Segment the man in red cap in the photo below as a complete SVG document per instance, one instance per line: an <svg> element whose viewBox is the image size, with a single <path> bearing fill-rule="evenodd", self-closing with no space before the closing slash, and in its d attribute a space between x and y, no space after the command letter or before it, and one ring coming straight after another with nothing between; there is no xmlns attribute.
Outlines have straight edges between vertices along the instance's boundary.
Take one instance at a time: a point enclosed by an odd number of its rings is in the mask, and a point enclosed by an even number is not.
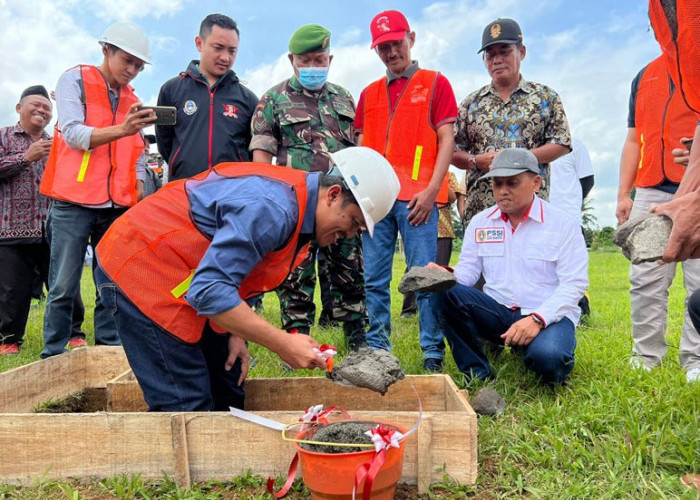
<svg viewBox="0 0 700 500"><path fill-rule="evenodd" d="M457 117L457 105L451 85L445 77L437 72L423 69L409 55L417 37L400 11L390 10L377 14L371 22L372 47L387 68L387 74L364 89L358 102L355 124L359 144L372 148L384 155L392 165L400 181L401 189L397 200L387 217L375 227L375 238L363 238L367 308L370 322L367 341L371 348L390 350L390 285L395 244L399 231L403 240L408 266L424 266L435 259L438 213L435 204L447 202L447 173L454 146L453 125ZM429 371L441 371L444 354L443 336L437 326L426 294L417 294L419 317L420 342L424 357L423 368Z"/></svg>

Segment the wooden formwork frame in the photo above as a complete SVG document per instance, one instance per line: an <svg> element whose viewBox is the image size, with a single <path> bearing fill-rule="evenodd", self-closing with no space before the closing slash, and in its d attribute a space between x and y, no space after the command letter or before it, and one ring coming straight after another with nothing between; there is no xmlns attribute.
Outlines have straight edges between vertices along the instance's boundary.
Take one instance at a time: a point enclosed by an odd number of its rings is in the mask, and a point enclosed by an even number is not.
<svg viewBox="0 0 700 500"><path fill-rule="evenodd" d="M118 347L94 347L80 350L31 364L0 374L0 442L4 459L0 461L0 481L14 483L25 482L37 477L109 477L123 473L140 475L145 479L159 479L168 474L182 487L212 479L228 480L249 470L258 475L283 476L294 453L292 445L282 440L279 432L237 419L224 412L160 413L125 411L144 408L140 388L131 375L122 349ZM416 434L406 441L404 463L401 482L418 485L419 491L424 492L429 484L442 481L446 474L462 485L475 482L477 462L477 419L465 396L447 375L410 376L391 387L384 397L367 390L341 387L323 378L249 379L246 383L246 410L283 423L296 422L307 407L317 404L344 407L353 418L394 422L407 428L413 426L418 416L416 390L423 406L423 420ZM31 413L38 404L70 395L88 387L105 389L112 411L91 413L61 414Z"/></svg>

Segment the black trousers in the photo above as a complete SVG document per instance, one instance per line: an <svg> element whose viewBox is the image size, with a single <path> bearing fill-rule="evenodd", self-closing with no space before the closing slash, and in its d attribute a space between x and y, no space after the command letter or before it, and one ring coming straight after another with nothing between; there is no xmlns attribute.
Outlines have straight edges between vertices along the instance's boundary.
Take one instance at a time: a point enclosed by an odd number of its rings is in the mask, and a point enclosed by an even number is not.
<svg viewBox="0 0 700 500"><path fill-rule="evenodd" d="M27 322L32 298L37 295L37 289L48 283L48 273L50 250L48 244L45 240L39 243L0 245L0 343L22 343ZM79 294L74 304L72 337L86 337L81 330L85 311L81 298Z"/></svg>

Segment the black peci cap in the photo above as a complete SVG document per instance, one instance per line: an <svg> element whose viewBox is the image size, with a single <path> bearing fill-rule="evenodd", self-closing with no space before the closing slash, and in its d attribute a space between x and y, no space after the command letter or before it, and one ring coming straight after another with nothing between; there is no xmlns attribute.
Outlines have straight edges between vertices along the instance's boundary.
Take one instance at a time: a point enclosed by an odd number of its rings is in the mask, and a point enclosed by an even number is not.
<svg viewBox="0 0 700 500"><path fill-rule="evenodd" d="M500 18L493 21L486 26L483 32L482 39L482 48L477 52L481 52L491 45L500 44L515 44L523 41L522 33L519 25L515 20L507 18Z"/></svg>

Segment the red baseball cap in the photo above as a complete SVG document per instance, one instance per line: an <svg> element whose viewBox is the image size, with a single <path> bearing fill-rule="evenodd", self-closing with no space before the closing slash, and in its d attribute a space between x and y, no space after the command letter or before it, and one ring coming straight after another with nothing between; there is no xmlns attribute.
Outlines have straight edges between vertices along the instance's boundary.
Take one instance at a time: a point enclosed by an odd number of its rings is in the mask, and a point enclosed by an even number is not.
<svg viewBox="0 0 700 500"><path fill-rule="evenodd" d="M409 24L406 18L401 12L394 10L388 10L378 13L372 20L370 24L370 28L372 39L371 49L383 43L402 40L410 30Z"/></svg>

